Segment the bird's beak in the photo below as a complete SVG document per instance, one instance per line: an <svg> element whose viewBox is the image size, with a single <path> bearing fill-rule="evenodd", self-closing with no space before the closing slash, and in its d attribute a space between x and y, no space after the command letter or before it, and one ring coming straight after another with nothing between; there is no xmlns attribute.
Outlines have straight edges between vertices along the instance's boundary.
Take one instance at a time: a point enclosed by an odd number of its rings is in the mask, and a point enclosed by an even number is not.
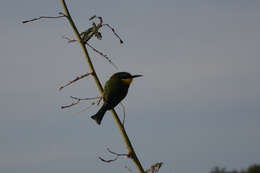
<svg viewBox="0 0 260 173"><path fill-rule="evenodd" d="M132 75L132 78L141 77L144 75Z"/></svg>

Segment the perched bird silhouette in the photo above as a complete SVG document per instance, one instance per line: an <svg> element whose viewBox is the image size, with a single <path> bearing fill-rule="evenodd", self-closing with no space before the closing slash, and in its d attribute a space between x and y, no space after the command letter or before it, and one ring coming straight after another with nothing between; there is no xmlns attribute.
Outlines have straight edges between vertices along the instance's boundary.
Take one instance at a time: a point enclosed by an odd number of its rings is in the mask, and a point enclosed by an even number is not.
<svg viewBox="0 0 260 173"><path fill-rule="evenodd" d="M104 88L103 99L104 104L102 106L96 114L90 117L93 119L100 125L103 118L106 112L107 111L114 108L116 106L126 97L128 90L129 87L133 79L134 78L143 76L141 75L131 75L130 73L126 72L119 72L114 74L110 77L110 78L106 83Z"/></svg>

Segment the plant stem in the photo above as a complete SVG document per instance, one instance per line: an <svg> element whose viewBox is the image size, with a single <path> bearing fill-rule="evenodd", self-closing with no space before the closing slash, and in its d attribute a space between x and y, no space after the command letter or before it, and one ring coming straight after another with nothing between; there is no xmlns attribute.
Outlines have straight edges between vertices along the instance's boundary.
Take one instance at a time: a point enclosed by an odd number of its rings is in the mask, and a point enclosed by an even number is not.
<svg viewBox="0 0 260 173"><path fill-rule="evenodd" d="M103 94L103 88L101 84L95 71L94 67L90 58L87 50L85 45L81 40L80 34L79 33L76 27L68 10L65 0L61 0L65 13L73 30L77 38L77 39L81 46L84 54L86 58L88 65L89 65L90 73L92 73L92 75L100 93ZM145 172L135 152L133 147L123 126L117 114L113 108L111 111L111 112L117 124L124 141L129 153L130 153L131 158L135 164L139 172L140 173L145 173Z"/></svg>

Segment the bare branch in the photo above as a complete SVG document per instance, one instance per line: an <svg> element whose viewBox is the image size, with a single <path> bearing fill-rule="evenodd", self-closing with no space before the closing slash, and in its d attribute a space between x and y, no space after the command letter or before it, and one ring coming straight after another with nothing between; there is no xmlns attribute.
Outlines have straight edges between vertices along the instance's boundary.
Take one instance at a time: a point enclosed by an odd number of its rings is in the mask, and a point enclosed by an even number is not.
<svg viewBox="0 0 260 173"><path fill-rule="evenodd" d="M70 96L72 99L81 101L85 100L83 101L90 100L95 100L100 99L103 97L101 96L94 97L86 98L79 98L72 96Z"/></svg>
<svg viewBox="0 0 260 173"><path fill-rule="evenodd" d="M101 26L106 26L111 29L115 36L120 40L120 44L123 44L123 41L115 31L114 27L113 29L109 24L104 24Z"/></svg>
<svg viewBox="0 0 260 173"><path fill-rule="evenodd" d="M97 157L102 161L108 163L115 161L119 158L117 157L113 159L107 160L106 160L101 157Z"/></svg>
<svg viewBox="0 0 260 173"><path fill-rule="evenodd" d="M92 74L93 73L88 73L84 74L80 76L78 76L73 80L69 82L63 86L60 87L59 90L60 91L67 86L70 85L75 82L79 80Z"/></svg>
<svg viewBox="0 0 260 173"><path fill-rule="evenodd" d="M62 38L67 40L69 42L67 43L77 42L77 40L71 39L68 37L64 35L63 34Z"/></svg>
<svg viewBox="0 0 260 173"><path fill-rule="evenodd" d="M96 104L101 101L99 100L103 97L101 96L89 98L78 98L73 96L69 96L73 99L73 102L71 104L67 105L61 106L61 109L68 108L73 106L79 103L80 103L80 101L94 100L99 99L98 101L91 104L92 105Z"/></svg>
<svg viewBox="0 0 260 173"><path fill-rule="evenodd" d="M93 51L104 57L111 65L112 63L112 65L115 69L119 69L118 68L107 55L98 50L91 45L87 42L85 42L86 45L90 47ZM71 39L70 38L66 36L62 36L62 38L67 40L69 44L70 43L77 42L77 40Z"/></svg>
<svg viewBox="0 0 260 173"><path fill-rule="evenodd" d="M122 43L123 43L122 39L121 39L112 27L108 24L103 24L103 18L95 15L89 18L91 19L88 20L92 20L96 18L100 19L99 20L99 22L97 25L94 21L92 25L94 25L93 26L84 31L80 33L81 41L88 46L95 52L104 57L108 62L114 66L114 68L118 69L118 68L107 55L98 50L88 43L89 40L94 36L95 36L99 39L103 38L102 37L101 33L99 31L100 28L104 26L106 26L110 28L115 35L119 38L121 44ZM61 37L65 39L69 42L68 43L76 42L78 40L71 39L65 36Z"/></svg>
<svg viewBox="0 0 260 173"><path fill-rule="evenodd" d="M105 58L110 64L113 64L111 65L115 67L114 68L118 69L118 68L106 54L104 54L100 51L95 48L88 43L86 41L86 45L88 46L94 51Z"/></svg>
<svg viewBox="0 0 260 173"><path fill-rule="evenodd" d="M85 111L93 106L98 102L96 101L94 102L93 102L85 108L78 113L80 113Z"/></svg>
<svg viewBox="0 0 260 173"><path fill-rule="evenodd" d="M85 36L89 36L85 38L87 38L84 42L85 45L87 41L94 35L99 39L103 38L102 37L101 33L98 32L98 30L104 26L107 26L120 41L120 44L123 44L123 41L117 33L116 33L114 28L113 28L108 24L103 24L103 20L102 17L94 15L95 16L90 17L90 21L96 18L99 19L99 24L98 22L97 26L95 22L93 22L93 27L89 28L89 29L82 33L81 34L85 35L86 32L88 34Z"/></svg>
<svg viewBox="0 0 260 173"><path fill-rule="evenodd" d="M95 105L98 105L102 99L101 95L100 98L96 101L93 102L88 106L82 110L81 109L80 113L85 111Z"/></svg>
<svg viewBox="0 0 260 173"><path fill-rule="evenodd" d="M61 106L61 109L63 109L71 107L79 103L80 101L78 99L77 101L73 101L70 105L67 105Z"/></svg>
<svg viewBox="0 0 260 173"><path fill-rule="evenodd" d="M108 160L104 159L101 157L99 157L100 160L104 162L109 163L115 161L120 157L125 157L130 158L131 156L131 154L130 153L126 154L120 154L112 151L108 148L107 147L107 151L112 154L116 156L114 157L116 158Z"/></svg>
<svg viewBox="0 0 260 173"><path fill-rule="evenodd" d="M22 21L22 23L26 23L38 20L43 19L51 19L60 18L67 17L64 13L60 12L59 14L58 12L59 16L41 16L37 18L32 18L34 19Z"/></svg>
<svg viewBox="0 0 260 173"><path fill-rule="evenodd" d="M89 21L94 20L92 19L96 18L96 15L93 15L93 16L89 18Z"/></svg>
<svg viewBox="0 0 260 173"><path fill-rule="evenodd" d="M107 151L110 153L119 157L121 156L125 156L129 158L130 156L129 152L128 154L120 154L112 151L108 148L107 147Z"/></svg>

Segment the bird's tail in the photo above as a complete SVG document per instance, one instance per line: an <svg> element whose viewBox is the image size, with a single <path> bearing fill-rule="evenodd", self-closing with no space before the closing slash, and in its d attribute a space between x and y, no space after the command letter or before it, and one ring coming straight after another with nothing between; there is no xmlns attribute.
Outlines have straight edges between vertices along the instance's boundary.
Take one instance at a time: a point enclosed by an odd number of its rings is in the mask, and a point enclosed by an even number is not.
<svg viewBox="0 0 260 173"><path fill-rule="evenodd" d="M107 110L106 106L104 104L95 115L91 116L92 119L96 121L98 125L100 125L103 118Z"/></svg>

